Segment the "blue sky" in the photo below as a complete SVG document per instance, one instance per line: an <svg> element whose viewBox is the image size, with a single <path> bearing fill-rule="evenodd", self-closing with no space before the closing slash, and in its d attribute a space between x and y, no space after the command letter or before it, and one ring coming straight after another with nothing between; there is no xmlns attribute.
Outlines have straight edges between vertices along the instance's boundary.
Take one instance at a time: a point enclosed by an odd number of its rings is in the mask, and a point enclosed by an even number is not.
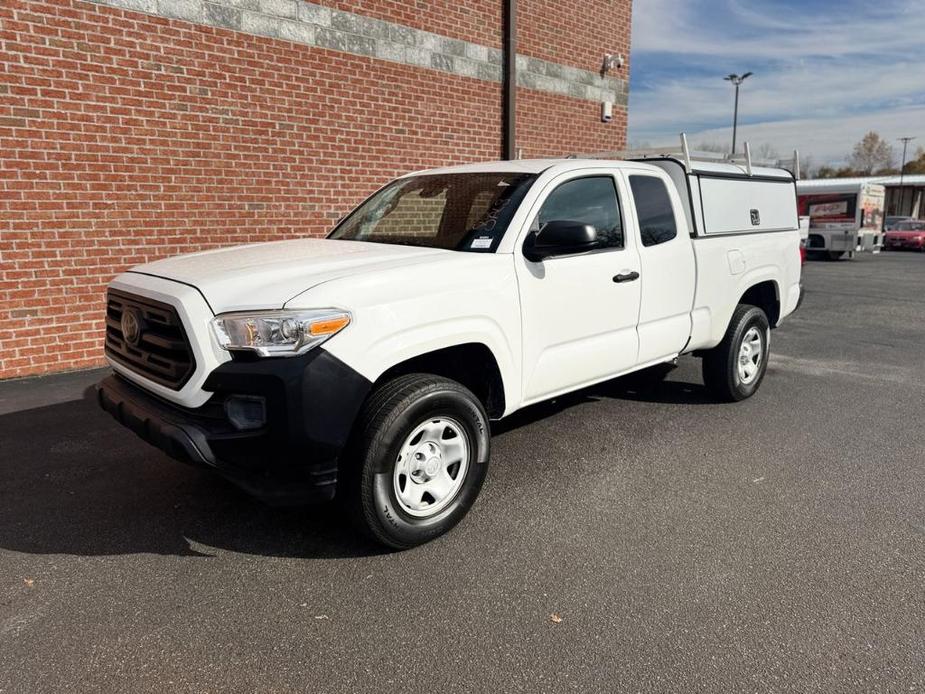
<svg viewBox="0 0 925 694"><path fill-rule="evenodd" d="M787 156L796 148L816 164L843 162L853 146L870 129L893 141L898 160L898 136L917 136L919 145L925 145L925 0L635 0L633 8L633 35L628 138L632 146L676 143L678 132L687 131L693 146L704 142L730 145L734 87L721 78L730 73L755 72L742 86L739 116L739 142L746 138L754 148L766 145Z"/></svg>

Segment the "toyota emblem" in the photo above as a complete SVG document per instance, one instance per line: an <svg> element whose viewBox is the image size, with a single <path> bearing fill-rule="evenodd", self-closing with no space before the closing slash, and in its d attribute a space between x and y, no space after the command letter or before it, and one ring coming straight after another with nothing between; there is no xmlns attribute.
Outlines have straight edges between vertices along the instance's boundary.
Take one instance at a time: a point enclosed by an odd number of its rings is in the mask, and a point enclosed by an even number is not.
<svg viewBox="0 0 925 694"><path fill-rule="evenodd" d="M134 309L127 309L123 311L120 323L123 336L126 342L136 347L141 336L141 320L137 313Z"/></svg>

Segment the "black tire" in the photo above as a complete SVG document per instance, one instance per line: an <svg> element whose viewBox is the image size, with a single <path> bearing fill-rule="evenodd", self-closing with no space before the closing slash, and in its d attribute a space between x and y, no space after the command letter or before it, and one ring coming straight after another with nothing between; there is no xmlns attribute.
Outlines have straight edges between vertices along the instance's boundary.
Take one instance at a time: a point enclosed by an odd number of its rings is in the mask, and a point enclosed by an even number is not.
<svg viewBox="0 0 925 694"><path fill-rule="evenodd" d="M835 251L830 251L826 254L829 261L838 261L844 256L845 252L843 251L839 252Z"/></svg>
<svg viewBox="0 0 925 694"><path fill-rule="evenodd" d="M767 316L760 308L741 303L734 312L722 342L703 356L702 371L705 385L714 397L725 402L740 401L752 396L758 389L764 377L768 363L769 349L769 324ZM748 383L744 382L739 374L738 361L743 340L752 327L758 328L762 350L757 373Z"/></svg>
<svg viewBox="0 0 925 694"><path fill-rule="evenodd" d="M342 468L346 493L343 498L357 528L371 538L393 549L405 549L425 543L449 531L465 516L477 497L487 473L490 448L490 433L488 417L479 399L461 384L448 379L427 374L410 374L395 378L381 385L371 394L363 408ZM431 517L416 517L404 511L396 494L393 476L402 448L415 429L435 418L447 418L460 425L468 447L468 462L461 484L448 504ZM403 484L412 484L407 478Z"/></svg>

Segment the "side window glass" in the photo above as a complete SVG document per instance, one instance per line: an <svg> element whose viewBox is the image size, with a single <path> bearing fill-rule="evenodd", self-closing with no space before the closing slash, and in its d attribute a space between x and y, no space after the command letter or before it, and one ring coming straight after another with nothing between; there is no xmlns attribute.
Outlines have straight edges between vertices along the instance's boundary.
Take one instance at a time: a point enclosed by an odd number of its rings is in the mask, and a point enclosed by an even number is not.
<svg viewBox="0 0 925 694"><path fill-rule="evenodd" d="M652 176L630 175L629 180L640 229L640 235L643 246L648 247L669 241L675 238L677 234L676 222L669 194L663 180Z"/></svg>
<svg viewBox="0 0 925 694"><path fill-rule="evenodd" d="M551 221L571 221L593 225L597 230L602 248L623 248L624 242L620 210L613 178L609 176L596 176L572 180L558 186L545 200L538 214L537 221L539 228Z"/></svg>

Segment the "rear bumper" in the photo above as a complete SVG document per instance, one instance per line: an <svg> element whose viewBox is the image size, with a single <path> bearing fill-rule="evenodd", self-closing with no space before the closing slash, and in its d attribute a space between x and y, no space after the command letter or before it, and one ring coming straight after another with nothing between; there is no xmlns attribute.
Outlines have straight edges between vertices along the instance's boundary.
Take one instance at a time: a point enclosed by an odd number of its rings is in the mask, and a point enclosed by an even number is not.
<svg viewBox="0 0 925 694"><path fill-rule="evenodd" d="M190 464L209 467L252 494L268 502L282 504L328 501L335 496L339 457L347 441L354 419L371 386L368 381L321 349L294 359L266 359L247 362L227 362L211 373L205 383L212 396L204 406L192 409L172 405L114 374L97 383L96 392L100 406L133 432L174 459ZM264 403L265 424L250 430L239 430L226 415L226 402L233 396L244 396Z"/></svg>
<svg viewBox="0 0 925 694"><path fill-rule="evenodd" d="M890 250L907 250L920 251L925 250L925 245L921 242L905 241L887 240L884 244L884 248Z"/></svg>

